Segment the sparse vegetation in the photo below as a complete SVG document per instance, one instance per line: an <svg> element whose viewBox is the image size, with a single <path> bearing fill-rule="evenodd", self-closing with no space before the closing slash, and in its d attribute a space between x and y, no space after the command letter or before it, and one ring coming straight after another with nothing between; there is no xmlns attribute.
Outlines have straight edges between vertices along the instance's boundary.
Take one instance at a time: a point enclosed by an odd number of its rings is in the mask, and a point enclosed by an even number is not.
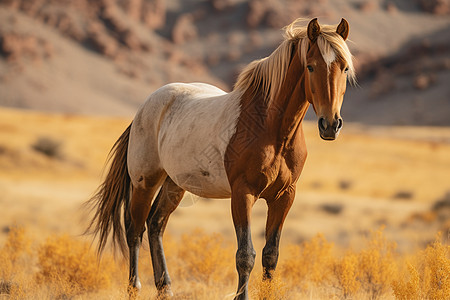
<svg viewBox="0 0 450 300"><path fill-rule="evenodd" d="M356 293L360 289L361 284L357 277L359 273L358 266L358 257L354 252L348 251L343 257L335 259L332 265L332 274L331 285L335 290L338 297L342 299L346 299L350 297Z"/></svg>
<svg viewBox="0 0 450 300"><path fill-rule="evenodd" d="M181 243L182 247L179 247L178 253L178 257L183 258L181 266L179 264L178 272L181 276L195 280L211 284L215 282L226 281L232 281L234 278L234 251L232 247L224 243L224 239L222 235L218 234L207 235L203 231L198 229L191 233L183 235L181 239Z"/></svg>
<svg viewBox="0 0 450 300"><path fill-rule="evenodd" d="M438 235L435 241L424 250L416 254L412 261L407 263L407 274L403 274L396 280L392 282L392 287L394 294L397 299L448 299L450 292L450 246L441 243L441 235Z"/></svg>
<svg viewBox="0 0 450 300"><path fill-rule="evenodd" d="M410 191L398 191L398 192L394 194L393 198L397 200L410 200L414 197L414 193Z"/></svg>
<svg viewBox="0 0 450 300"><path fill-rule="evenodd" d="M30 242L25 236L25 230L21 228L12 227L9 231L8 237L5 243L1 249L0 256L0 281L4 290L9 285L8 283L13 279L14 275L13 269L19 264L19 260L24 253L29 253L30 247Z"/></svg>
<svg viewBox="0 0 450 300"><path fill-rule="evenodd" d="M396 244L387 240L383 233L383 229L371 233L371 237L367 242L366 247L357 254L358 258L358 268L359 272L358 277L362 288L369 299L377 299L382 295L387 293L390 287L390 284L394 278L396 273L395 252Z"/></svg>
<svg viewBox="0 0 450 300"><path fill-rule="evenodd" d="M62 158L61 146L61 142L49 137L41 136L33 143L31 147L36 151L45 155L48 157L53 158Z"/></svg>
<svg viewBox="0 0 450 300"><path fill-rule="evenodd" d="M325 212L332 215L339 215L342 211L344 207L342 204L338 203L325 203L320 206L320 209Z"/></svg>
<svg viewBox="0 0 450 300"><path fill-rule="evenodd" d="M320 234L302 244L289 246L285 259L280 260L279 271L275 273L272 281L262 281L262 274L255 271L250 289L254 299L291 299L312 298L327 299L331 298L346 299L379 299L393 296L397 299L445 299L450 293L450 246L443 244L440 236L424 250L416 253L411 258L405 258L396 252L395 243L388 241L381 229L371 233L365 246L359 251L337 249ZM0 293L9 295L9 299L72 298L78 295L87 300L101 294L106 299L126 297L126 265L120 260L116 261L107 254L102 261L98 261L93 250L87 244L67 235L50 237L45 241L38 244L27 236L24 229L14 228L10 231L0 254ZM232 294L234 290L234 250L221 234L208 234L197 230L176 241L170 237L165 242L173 277L175 294L182 299L216 299ZM152 270L145 266L141 271L142 278L148 279ZM146 297L153 294L153 286L149 286L142 296ZM153 280L145 280L145 285L150 285Z"/></svg>
<svg viewBox="0 0 450 300"><path fill-rule="evenodd" d="M328 286L335 290L335 295L342 299L346 299L354 295L360 290L370 299L376 299L380 296L387 293L396 270L394 256L395 244L387 241L383 234L382 228L381 230L372 233L370 238L367 242L366 247L359 252L347 251L341 258L334 253L334 246L325 239L322 235L318 235L310 241L305 242L301 245L293 247L289 257L283 264L283 273L286 278L290 278L296 282L302 282L303 289L308 288L312 285L317 287L324 286Z"/></svg>
<svg viewBox="0 0 450 300"><path fill-rule="evenodd" d="M353 183L351 181L347 180L342 180L340 181L339 182L339 188L342 190L347 190L351 188Z"/></svg>
<svg viewBox="0 0 450 300"><path fill-rule="evenodd" d="M60 236L50 237L46 242L39 246L37 251L39 272L36 275L36 281L40 284L53 284L58 287L62 287L61 294L70 295L84 293L107 288L111 286L111 277L114 272L114 264L111 258L107 257L103 259L99 264L95 253L90 250L89 244L80 242L66 235Z"/></svg>
<svg viewBox="0 0 450 300"><path fill-rule="evenodd" d="M326 281L329 278L333 261L333 257L332 252L334 245L328 242L323 235L319 234L314 238L299 245L293 245L289 247L287 258L283 263L281 267L281 276L290 281L292 285L296 285L300 286L302 290L307 290L312 285L319 285Z"/></svg>
<svg viewBox="0 0 450 300"><path fill-rule="evenodd" d="M441 198L434 203L432 209L434 211L439 211L447 209L450 209L450 191L449 191Z"/></svg>
<svg viewBox="0 0 450 300"><path fill-rule="evenodd" d="M263 275L256 275L259 277L253 285L252 295L254 299L277 300L291 299L289 292L289 287L283 279L278 272L275 272L273 279L271 281L263 280Z"/></svg>

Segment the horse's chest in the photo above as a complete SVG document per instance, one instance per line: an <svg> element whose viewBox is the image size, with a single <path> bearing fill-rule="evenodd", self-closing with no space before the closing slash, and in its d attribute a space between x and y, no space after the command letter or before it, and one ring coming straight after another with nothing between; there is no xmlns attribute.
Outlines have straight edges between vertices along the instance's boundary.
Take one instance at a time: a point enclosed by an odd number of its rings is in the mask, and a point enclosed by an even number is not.
<svg viewBox="0 0 450 300"><path fill-rule="evenodd" d="M279 153L264 158L262 161L262 174L266 181L266 186L261 195L265 198L275 198L292 184L295 184L299 177L306 159L306 148L296 147L294 148L285 149L274 152L275 153Z"/></svg>
<svg viewBox="0 0 450 300"><path fill-rule="evenodd" d="M260 195L264 198L273 198L281 191L291 184L292 180L292 172L286 164L284 158L277 158L273 164L264 168L263 175L266 181L266 186Z"/></svg>

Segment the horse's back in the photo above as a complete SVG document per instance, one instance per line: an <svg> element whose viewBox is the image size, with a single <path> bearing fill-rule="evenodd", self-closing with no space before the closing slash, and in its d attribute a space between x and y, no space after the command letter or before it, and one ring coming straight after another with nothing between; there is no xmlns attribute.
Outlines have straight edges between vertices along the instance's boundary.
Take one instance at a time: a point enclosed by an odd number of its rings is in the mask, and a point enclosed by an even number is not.
<svg viewBox="0 0 450 300"><path fill-rule="evenodd" d="M227 94L222 90L211 85L201 83L183 84L177 83L167 85L159 89L152 94L138 112L132 126L129 149L129 171L133 182L138 178L150 176L157 170L163 170L171 177L174 182L184 189L200 196L216 198L230 197L230 188L224 167L224 154L230 138L234 132L239 112L239 97L232 93Z"/></svg>

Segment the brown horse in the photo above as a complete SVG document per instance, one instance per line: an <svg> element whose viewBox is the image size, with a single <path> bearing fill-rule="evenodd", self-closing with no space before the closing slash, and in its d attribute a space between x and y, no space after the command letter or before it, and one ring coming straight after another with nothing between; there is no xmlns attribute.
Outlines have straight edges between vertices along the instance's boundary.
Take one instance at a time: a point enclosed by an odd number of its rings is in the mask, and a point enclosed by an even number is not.
<svg viewBox="0 0 450 300"><path fill-rule="evenodd" d="M317 114L320 136L325 140L335 140L343 124L340 112L347 80L354 80L352 57L345 42L349 32L348 22L343 18L338 26L320 26L316 18L303 27L300 19L285 27L285 40L269 57L251 63L240 75L233 91L226 93L215 87L199 83L167 85L152 93L112 149L112 164L105 180L97 193L90 201L96 211L90 227L100 239L99 252L103 251L111 229L113 241L125 252L128 245L130 264L129 282L131 290L141 288L138 273L138 254L143 234L147 226L155 283L160 295L172 295L170 287L171 282L165 261L162 238L169 216L177 208L186 190L202 197L219 198L231 198L232 216L237 237L236 267L239 277L236 299L248 299L248 279L254 265L255 255L250 232L250 212L256 200L264 197L269 207L265 234L266 244L262 253L262 264L264 268L264 279L270 280L277 264L281 231L286 216L294 200L296 185L306 159L307 153L302 126L302 121L310 103ZM124 227L120 221L122 207L124 212Z"/></svg>

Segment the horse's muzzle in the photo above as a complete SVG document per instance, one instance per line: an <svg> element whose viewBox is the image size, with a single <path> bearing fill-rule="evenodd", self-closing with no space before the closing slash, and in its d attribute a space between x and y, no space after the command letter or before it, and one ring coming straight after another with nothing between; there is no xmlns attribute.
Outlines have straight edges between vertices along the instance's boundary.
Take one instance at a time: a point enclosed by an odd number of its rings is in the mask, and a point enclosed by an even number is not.
<svg viewBox="0 0 450 300"><path fill-rule="evenodd" d="M318 119L318 124L320 136L323 140L329 140L331 141L336 139L343 125L343 121L342 118L336 118L334 119L332 124L322 117Z"/></svg>

